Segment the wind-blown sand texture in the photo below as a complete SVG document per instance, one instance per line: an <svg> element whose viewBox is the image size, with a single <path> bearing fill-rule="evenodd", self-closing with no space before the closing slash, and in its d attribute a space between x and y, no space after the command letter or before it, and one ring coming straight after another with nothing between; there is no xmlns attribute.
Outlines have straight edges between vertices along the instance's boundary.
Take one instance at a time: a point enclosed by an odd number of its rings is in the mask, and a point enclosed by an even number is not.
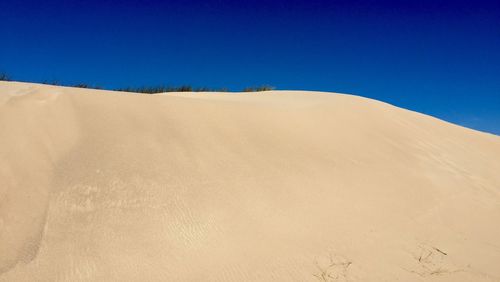
<svg viewBox="0 0 500 282"><path fill-rule="evenodd" d="M368 99L344 94L297 91L275 91L239 94L217 93L179 93L143 95L12 82L0 82L0 281L454 281L500 281L500 137L464 128L427 116Z"/></svg>

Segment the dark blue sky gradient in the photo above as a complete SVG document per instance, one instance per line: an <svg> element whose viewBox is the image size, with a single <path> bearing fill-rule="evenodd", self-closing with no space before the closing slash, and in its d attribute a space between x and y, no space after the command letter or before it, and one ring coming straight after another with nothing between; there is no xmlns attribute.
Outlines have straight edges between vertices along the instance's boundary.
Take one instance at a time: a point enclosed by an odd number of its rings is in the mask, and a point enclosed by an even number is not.
<svg viewBox="0 0 500 282"><path fill-rule="evenodd" d="M17 80L33 81L56 80L66 83L84 82L109 88L160 84L223 87L239 90L246 86L269 84L281 89L299 89L331 91L356 94L381 100L406 108L429 114L469 127L500 134L500 1L462 0L378 1L315 1L311 0L247 1L206 0L142 1L74 1L50 0L42 1L0 0L0 72L7 72Z"/></svg>

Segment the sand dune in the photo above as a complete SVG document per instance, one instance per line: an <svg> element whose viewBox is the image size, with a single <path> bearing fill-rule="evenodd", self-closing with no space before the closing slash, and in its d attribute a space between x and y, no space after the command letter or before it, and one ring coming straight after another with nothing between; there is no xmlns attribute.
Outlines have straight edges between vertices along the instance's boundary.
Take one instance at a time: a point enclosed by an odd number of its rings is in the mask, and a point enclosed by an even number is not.
<svg viewBox="0 0 500 282"><path fill-rule="evenodd" d="M181 93L143 95L12 82L0 82L0 281L455 281L500 281L500 137L467 129L427 116L361 97L321 92L279 91L240 94L208 93Z"/></svg>

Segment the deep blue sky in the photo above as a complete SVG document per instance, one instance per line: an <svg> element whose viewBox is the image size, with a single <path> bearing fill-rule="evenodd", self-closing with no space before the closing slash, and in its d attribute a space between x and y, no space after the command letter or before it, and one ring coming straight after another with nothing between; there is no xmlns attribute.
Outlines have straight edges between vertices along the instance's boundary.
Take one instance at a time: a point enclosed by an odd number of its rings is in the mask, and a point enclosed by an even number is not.
<svg viewBox="0 0 500 282"><path fill-rule="evenodd" d="M89 0L85 1L51 0L40 1L0 0L0 72L8 72L14 79L29 81L58 80L65 83L87 82L109 88L160 84L223 87L238 90L246 86L269 84L281 89L319 90L352 93L381 100L406 108L429 114L469 127L500 134L500 0L480 0L358 1L354 0L336 1L293 0L245 1L214 0L134 1Z"/></svg>

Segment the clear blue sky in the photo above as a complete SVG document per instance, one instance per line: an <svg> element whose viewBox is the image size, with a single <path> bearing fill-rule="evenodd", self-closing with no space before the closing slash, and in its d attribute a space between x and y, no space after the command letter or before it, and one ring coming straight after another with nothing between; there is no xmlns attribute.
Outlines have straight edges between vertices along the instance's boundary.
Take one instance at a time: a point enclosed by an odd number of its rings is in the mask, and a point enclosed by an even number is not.
<svg viewBox="0 0 500 282"><path fill-rule="evenodd" d="M130 1L122 0L78 1L48 0L42 1L0 0L0 72L8 72L14 79L27 81L58 80L65 83L87 82L109 88L160 84L223 87L239 90L246 86L269 84L281 89L299 89L344 92L374 98L476 129L500 134L500 0L472 0L366 1L354 0L334 1L295 0L259 1L216 0Z"/></svg>

